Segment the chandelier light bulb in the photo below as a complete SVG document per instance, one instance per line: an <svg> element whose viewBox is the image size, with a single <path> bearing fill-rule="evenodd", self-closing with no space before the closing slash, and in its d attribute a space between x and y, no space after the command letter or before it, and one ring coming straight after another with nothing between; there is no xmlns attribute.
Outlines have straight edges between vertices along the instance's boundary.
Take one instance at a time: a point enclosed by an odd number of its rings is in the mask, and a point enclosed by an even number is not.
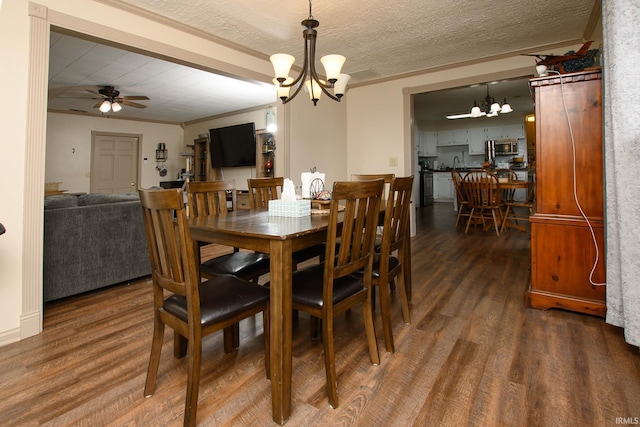
<svg viewBox="0 0 640 427"><path fill-rule="evenodd" d="M293 82L293 78L289 77L288 77L281 83L275 78L272 80L277 90L277 95L280 99L284 101L289 98L290 91L291 87L289 86L281 86L281 84L288 85L289 85Z"/></svg>
<svg viewBox="0 0 640 427"><path fill-rule="evenodd" d="M339 98L340 98L344 95L346 91L346 87L351 77L350 75L346 74L339 74L339 76L337 80L334 84L334 95Z"/></svg>
<svg viewBox="0 0 640 427"><path fill-rule="evenodd" d="M345 56L334 54L323 56L320 60L324 67L327 79L330 83L334 83L339 79L341 68L346 60Z"/></svg>
<svg viewBox="0 0 640 427"><path fill-rule="evenodd" d="M282 53L278 53L270 56L270 60L274 68L275 75L276 79L280 82L284 82L288 76L290 70L295 60L295 58L291 55Z"/></svg>

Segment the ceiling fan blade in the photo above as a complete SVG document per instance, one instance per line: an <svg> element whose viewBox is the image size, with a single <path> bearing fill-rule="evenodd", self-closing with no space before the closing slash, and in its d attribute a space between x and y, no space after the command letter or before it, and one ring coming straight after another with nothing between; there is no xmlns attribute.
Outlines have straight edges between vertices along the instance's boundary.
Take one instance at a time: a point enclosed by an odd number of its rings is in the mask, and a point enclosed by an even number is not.
<svg viewBox="0 0 640 427"><path fill-rule="evenodd" d="M139 108L147 108L147 106L145 105L129 101L125 99L121 101L121 104L132 107Z"/></svg>
<svg viewBox="0 0 640 427"><path fill-rule="evenodd" d="M97 86L68 86L66 87L49 88L48 93L48 99L51 100L55 98L59 98L63 94L69 92L82 93L87 90L95 89Z"/></svg>
<svg viewBox="0 0 640 427"><path fill-rule="evenodd" d="M88 92L94 95L101 96L99 97L103 97L105 96L96 91L88 89L84 89Z"/></svg>
<svg viewBox="0 0 640 427"><path fill-rule="evenodd" d="M149 100L150 98L146 96L123 96L122 98L125 100Z"/></svg>

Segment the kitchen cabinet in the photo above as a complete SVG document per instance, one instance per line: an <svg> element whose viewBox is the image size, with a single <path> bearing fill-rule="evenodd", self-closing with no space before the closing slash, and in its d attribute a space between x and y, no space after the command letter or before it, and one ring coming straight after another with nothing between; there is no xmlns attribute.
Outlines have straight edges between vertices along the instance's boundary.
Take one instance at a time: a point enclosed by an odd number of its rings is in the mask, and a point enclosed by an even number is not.
<svg viewBox="0 0 640 427"><path fill-rule="evenodd" d="M467 145L468 143L468 134L466 129L459 130L445 130L437 132L437 146Z"/></svg>
<svg viewBox="0 0 640 427"><path fill-rule="evenodd" d="M527 305L537 309L559 308L601 316L606 313L605 286L605 276L602 124L602 73L600 69L562 75L545 77L529 80L535 92L536 142L536 212L530 217L531 229L531 281L526 296ZM574 162L572 136L568 129L567 118L571 123L574 141L579 142L579 149L575 150L576 193L581 208L588 220L583 217L574 197Z"/></svg>
<svg viewBox="0 0 640 427"><path fill-rule="evenodd" d="M434 172L434 200L439 201L452 201L454 197L455 192L452 179L451 172Z"/></svg>
<svg viewBox="0 0 640 427"><path fill-rule="evenodd" d="M437 132L433 131L417 131L417 148L419 156L429 156L433 157L437 156L437 141L436 143L437 136Z"/></svg>
<svg viewBox="0 0 640 427"><path fill-rule="evenodd" d="M423 156L437 156L437 132L433 131L424 132L424 144L422 149L423 153Z"/></svg>
<svg viewBox="0 0 640 427"><path fill-rule="evenodd" d="M525 138L524 124L515 124L513 125L497 126L485 128L485 139L488 140L515 139Z"/></svg>
<svg viewBox="0 0 640 427"><path fill-rule="evenodd" d="M468 130L468 135L469 155L485 155L485 141L486 141L484 128L472 128Z"/></svg>

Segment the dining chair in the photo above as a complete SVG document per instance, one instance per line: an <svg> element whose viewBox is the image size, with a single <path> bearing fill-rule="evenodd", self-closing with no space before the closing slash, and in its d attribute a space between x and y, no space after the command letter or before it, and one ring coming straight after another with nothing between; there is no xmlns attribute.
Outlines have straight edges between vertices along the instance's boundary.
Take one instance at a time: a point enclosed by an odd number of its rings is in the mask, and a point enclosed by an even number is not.
<svg viewBox="0 0 640 427"><path fill-rule="evenodd" d="M273 177L271 178L251 178L247 179L249 193L250 209L261 208L268 208L268 200L275 200L279 198L282 193L284 182L284 177Z"/></svg>
<svg viewBox="0 0 640 427"><path fill-rule="evenodd" d="M498 178L499 183L504 180L511 181L517 181L518 177L517 173L513 170L506 168L499 168L492 171ZM503 204L505 205L510 202L513 202L516 189L512 187L506 187L502 186L501 189L501 196ZM506 207L505 210L506 213Z"/></svg>
<svg viewBox="0 0 640 427"><path fill-rule="evenodd" d="M404 246L408 235L410 202L413 188L413 176L397 177L392 180L387 198L383 225L382 242L380 248L374 255L372 271L372 278L373 292L378 289L383 330L386 349L390 354L395 352L390 311L390 297L389 293L390 287L386 285L394 282L398 277L398 284L404 324L411 324L408 296L408 291L403 270L406 265Z"/></svg>
<svg viewBox="0 0 640 427"><path fill-rule="evenodd" d="M226 215L229 210L227 204L227 194L231 199L231 209L235 208L236 202L236 189L234 180L219 180L217 181L206 181L190 182L186 183L187 200L189 211L189 216L193 218L212 215ZM239 251L234 248L234 252L212 258L200 264L200 275L205 278L212 278L219 275L231 274L247 280L257 282L260 276L269 272L269 255L261 253Z"/></svg>
<svg viewBox="0 0 640 427"><path fill-rule="evenodd" d="M502 220L501 233L505 230L508 222L512 221L518 224L518 220L528 221L534 210L535 204L535 181L530 181L527 190L527 194L524 201L516 200L513 196L511 199L504 202L505 206L505 211L503 221ZM518 213L515 208L527 209L527 214Z"/></svg>
<svg viewBox="0 0 640 427"><path fill-rule="evenodd" d="M360 181L380 179L384 179L384 188L383 199L386 199L387 195L388 195L392 180L393 180L396 174L351 174L351 181Z"/></svg>
<svg viewBox="0 0 640 427"><path fill-rule="evenodd" d="M388 196L390 187L392 182L395 177L395 174L351 174L351 181L365 181L370 180L383 179L384 183L383 200L386 200ZM382 236L382 226L378 226L376 234L376 251L380 251L379 250L381 244Z"/></svg>
<svg viewBox="0 0 640 427"><path fill-rule="evenodd" d="M179 359L187 355L187 385L184 415L184 426L194 426L196 422L203 337L236 324L241 320L262 312L265 350L265 370L269 378L269 292L266 288L231 275L221 275L203 282L199 278L193 244L187 222L182 189L158 190L143 190L139 191L143 211L147 241L152 269L153 315L153 336L144 392L145 398L154 394L163 343L165 324L174 330L174 356Z"/></svg>
<svg viewBox="0 0 640 427"><path fill-rule="evenodd" d="M451 172L452 176L452 180L456 194L457 199L458 209L455 227L457 227L461 218L464 217L469 217L470 213L469 201L467 200L466 195L462 188L462 181L463 177L459 170L453 169Z"/></svg>
<svg viewBox="0 0 640 427"><path fill-rule="evenodd" d="M334 332L334 317L360 304L362 308L370 360L376 366L380 362L374 326L371 297L372 268L376 226L377 227L384 182L381 178L374 181L352 182L334 182L329 208L325 263L305 267L292 274L292 289L293 309L307 313L316 318L321 319L327 389L329 403L333 408L338 408L337 380L335 363ZM365 274L357 275L356 273L363 270Z"/></svg>
<svg viewBox="0 0 640 427"><path fill-rule="evenodd" d="M463 187L471 210L465 230L466 235L470 225L473 220L480 221L484 227L487 220L492 220L494 225L497 237L500 235L500 226L502 222L502 209L503 205L501 197L501 192L497 176L489 171L481 170L467 172L463 179ZM490 211L491 216L487 215Z"/></svg>
<svg viewBox="0 0 640 427"><path fill-rule="evenodd" d="M251 178L247 179L249 194L250 205L251 209L260 208L268 208L268 201L278 199L282 193L284 182L284 177L274 177L272 178ZM298 264L316 257L322 262L324 256L325 244L319 244L310 247L294 251L293 256L293 263L296 270Z"/></svg>

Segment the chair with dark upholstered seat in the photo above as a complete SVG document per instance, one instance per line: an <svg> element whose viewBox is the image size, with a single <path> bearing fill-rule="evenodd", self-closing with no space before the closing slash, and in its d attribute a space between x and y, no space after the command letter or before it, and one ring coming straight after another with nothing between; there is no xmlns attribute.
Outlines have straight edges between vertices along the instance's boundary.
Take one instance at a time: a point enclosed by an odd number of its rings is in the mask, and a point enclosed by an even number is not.
<svg viewBox="0 0 640 427"><path fill-rule="evenodd" d="M249 178L247 181L249 192L250 209L261 208L268 208L268 200L274 200L279 199L283 189L284 181L284 177L274 177L268 178Z"/></svg>
<svg viewBox="0 0 640 427"><path fill-rule="evenodd" d="M174 356L178 358L188 356L187 383L184 417L184 426L194 426L196 422L202 351L202 338L215 332L233 326L241 320L263 311L263 319L265 350L265 366L268 379L269 375L269 290L231 275L221 275L202 283L199 277L193 244L190 236L181 188L165 190L139 190L152 269L154 320L153 336L144 394L147 398L154 393L161 354L165 324L174 330Z"/></svg>
<svg viewBox="0 0 640 427"><path fill-rule="evenodd" d="M272 178L251 178L247 179L249 194L250 205L251 209L260 208L268 208L268 204L269 200L275 200L279 198L282 193L284 182L284 177L274 177ZM297 264L318 257L322 262L325 248L324 244L319 244L311 247L299 250L293 253L294 268L297 268Z"/></svg>
<svg viewBox="0 0 640 427"><path fill-rule="evenodd" d="M338 408L337 382L333 330L333 320L335 316L346 311L359 304L363 307L364 320L370 359L373 364L379 364L379 357L374 328L371 297L371 282L374 245L384 181L382 179L373 181L353 182L335 182L330 203L326 247L325 263L309 266L292 273L293 309L308 313L312 316L321 319L328 398L330 406ZM356 275L360 270L364 270L364 275Z"/></svg>
<svg viewBox="0 0 640 427"><path fill-rule="evenodd" d="M236 206L236 190L234 180L218 180L220 181L190 182L186 183L187 198L190 218L209 215L224 215L228 214L227 201L227 193L231 198L232 210ZM234 252L216 257L200 264L200 275L205 278L212 278L218 275L227 274L232 274L244 279L257 282L259 277L269 272L269 258L267 254L250 252L241 252L234 249Z"/></svg>
<svg viewBox="0 0 640 427"><path fill-rule="evenodd" d="M381 245L374 256L372 284L378 288L384 337L387 351L391 353L395 352L391 322L389 292L390 285L397 276L404 323L407 324L411 323L407 289L403 272L406 264L404 246L408 235L410 203L413 187L413 176L394 178L390 186L387 196Z"/></svg>

